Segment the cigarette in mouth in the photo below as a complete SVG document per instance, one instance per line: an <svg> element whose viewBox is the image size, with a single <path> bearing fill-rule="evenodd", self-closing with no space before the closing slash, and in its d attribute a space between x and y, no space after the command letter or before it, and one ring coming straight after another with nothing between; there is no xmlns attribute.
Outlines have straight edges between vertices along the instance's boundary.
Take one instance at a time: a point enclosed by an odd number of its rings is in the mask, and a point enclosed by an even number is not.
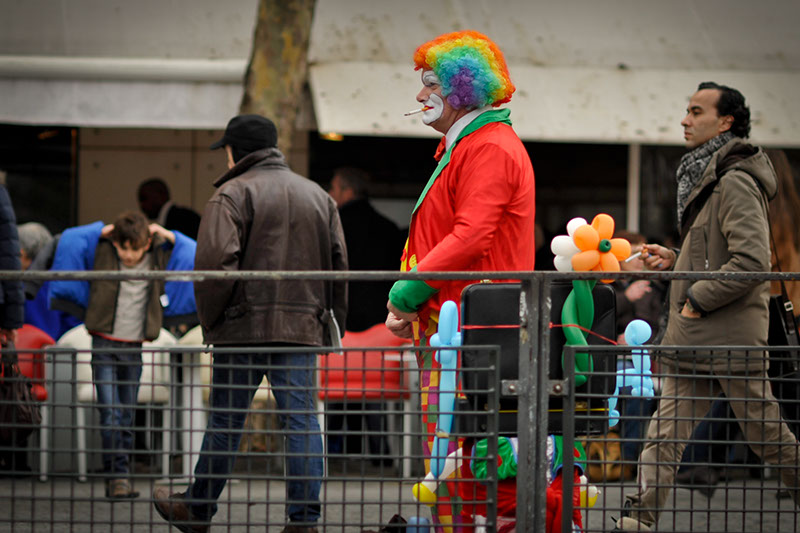
<svg viewBox="0 0 800 533"><path fill-rule="evenodd" d="M635 259L641 255L641 250L640 252L635 252L637 253L630 255L626 260L625 258L624 262L630 262Z"/></svg>
<svg viewBox="0 0 800 533"><path fill-rule="evenodd" d="M433 108L431 107L433 106L425 106L419 109L413 110L404 114L404 116L407 116L412 115L426 111Z"/></svg>

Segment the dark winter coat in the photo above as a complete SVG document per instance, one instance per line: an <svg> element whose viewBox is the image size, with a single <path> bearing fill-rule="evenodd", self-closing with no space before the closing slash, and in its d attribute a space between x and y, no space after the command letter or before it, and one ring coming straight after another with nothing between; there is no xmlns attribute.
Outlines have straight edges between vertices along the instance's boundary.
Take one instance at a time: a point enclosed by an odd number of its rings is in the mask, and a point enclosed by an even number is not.
<svg viewBox="0 0 800 533"><path fill-rule="evenodd" d="M0 186L0 270L21 272L20 247L15 214L9 195L5 186ZM3 280L0 292L0 328L12 330L22 327L24 318L24 296L22 280Z"/></svg>
<svg viewBox="0 0 800 533"><path fill-rule="evenodd" d="M315 183L290 171L279 149L271 148L250 153L214 183L217 190L208 203L201 218L195 266L195 270L254 271L314 271L347 270L347 256L341 224L335 203L326 192ZM279 343L317 346L328 345L324 328L328 309L333 308L339 324L344 324L347 309L346 282L327 282L320 280L252 280L208 280L194 283L199 316L206 343L239 344Z"/></svg>

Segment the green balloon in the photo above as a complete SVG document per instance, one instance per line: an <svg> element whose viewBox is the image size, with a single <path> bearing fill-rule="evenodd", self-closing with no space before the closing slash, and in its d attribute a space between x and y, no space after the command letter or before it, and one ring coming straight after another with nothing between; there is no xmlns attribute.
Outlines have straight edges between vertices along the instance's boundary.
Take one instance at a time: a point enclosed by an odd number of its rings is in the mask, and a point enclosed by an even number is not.
<svg viewBox="0 0 800 533"><path fill-rule="evenodd" d="M565 346L587 346L586 333L581 328L566 326L570 324L576 324L587 330L591 330L594 320L594 307L592 291L596 283L596 280L573 280L573 289L565 301L561 315L564 333L566 338ZM589 353L578 351L575 355L575 385L580 386L586 383L588 378L587 374L593 371L593 359ZM564 354L562 350L562 369L564 366Z"/></svg>

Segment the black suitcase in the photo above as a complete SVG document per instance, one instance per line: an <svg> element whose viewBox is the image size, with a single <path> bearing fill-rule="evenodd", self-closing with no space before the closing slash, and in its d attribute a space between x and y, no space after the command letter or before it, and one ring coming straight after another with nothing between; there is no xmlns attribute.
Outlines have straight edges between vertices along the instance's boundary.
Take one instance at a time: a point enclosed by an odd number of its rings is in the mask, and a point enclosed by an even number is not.
<svg viewBox="0 0 800 533"><path fill-rule="evenodd" d="M500 345L500 380L518 380L519 338L519 307L521 287L519 283L470 284L462 293L461 313L463 345ZM611 352L591 354L594 362L594 373L587 382L576 390L575 434L606 433L608 420L607 399L614 391L616 366L616 354ZM473 392L488 389L488 375L484 372L471 372L470 368L487 368L489 355L486 350L463 350L461 379L466 398L459 401L459 410L473 412L486 410L488 398L486 394ZM615 290L609 285L598 282L593 291L595 310L593 331L610 340L616 337ZM504 396L500 394L499 432L503 435L517 435L517 396ZM550 344L549 379L563 379L561 352L566 341L561 328L551 328ZM572 289L572 282L564 281L552 283L552 303L551 322L561 324L561 311L565 300ZM563 418L562 397L550 397L548 431L557 435L562 432ZM458 432L486 432L485 416L456 416ZM589 336L589 345L610 344L595 336ZM513 325L518 327L506 328L491 328L498 325L503 326Z"/></svg>

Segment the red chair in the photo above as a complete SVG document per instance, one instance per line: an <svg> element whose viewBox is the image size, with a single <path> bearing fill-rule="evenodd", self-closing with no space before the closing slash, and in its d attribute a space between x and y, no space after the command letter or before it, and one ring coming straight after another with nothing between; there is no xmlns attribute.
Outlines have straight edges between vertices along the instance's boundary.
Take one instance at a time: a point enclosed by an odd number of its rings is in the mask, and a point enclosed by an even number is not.
<svg viewBox="0 0 800 533"><path fill-rule="evenodd" d="M45 383L44 348L55 344L54 340L47 333L32 325L26 324L17 331L16 347L18 351L18 365L21 373L30 379L32 383L32 397L41 402L45 401L48 395Z"/></svg>
<svg viewBox="0 0 800 533"><path fill-rule="evenodd" d="M31 392L33 397L41 403L41 412L42 420L39 430L40 479L43 479L43 473L47 471L47 459L46 448L49 426L48 394L45 377L45 360L44 351L46 347L54 345L55 341L46 333L40 329L30 324L24 324L22 328L17 330L17 338L15 346L18 351L18 365L20 372L31 380L32 384Z"/></svg>
<svg viewBox="0 0 800 533"><path fill-rule="evenodd" d="M394 335L382 324L378 324L362 332L346 332L342 340L342 346L350 349L339 353L332 353L318 357L319 383L319 399L323 402L385 402L390 408L400 404L399 414L403 416L403 432L398 440L403 461L403 477L410 477L410 433L412 417L409 386L409 372L402 357L402 350L382 350L377 348L408 346L409 342ZM325 417L325 408L320 410L319 420L324 436L326 432Z"/></svg>

